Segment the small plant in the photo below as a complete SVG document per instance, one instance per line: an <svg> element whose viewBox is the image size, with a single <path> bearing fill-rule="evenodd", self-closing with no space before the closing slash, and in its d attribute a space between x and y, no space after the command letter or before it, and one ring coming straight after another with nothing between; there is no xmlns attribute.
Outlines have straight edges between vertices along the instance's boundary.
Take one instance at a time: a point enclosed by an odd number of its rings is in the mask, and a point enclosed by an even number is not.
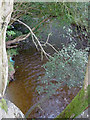
<svg viewBox="0 0 90 120"><path fill-rule="evenodd" d="M7 41L14 39L19 36L22 35L22 32L14 29L13 28L12 26L8 26L7 34L6 38L6 42Z"/></svg>
<svg viewBox="0 0 90 120"><path fill-rule="evenodd" d="M4 98L0 98L0 107L4 110L5 110L6 113L8 108L7 105L6 100Z"/></svg>
<svg viewBox="0 0 90 120"><path fill-rule="evenodd" d="M10 30L11 31L7 31L8 36L13 36L17 34L13 31L11 30Z"/></svg>
<svg viewBox="0 0 90 120"><path fill-rule="evenodd" d="M86 67L86 63L88 62L87 58L88 58L87 52L85 50L79 49L79 50L75 48L76 44L74 43L72 43L70 44L66 47L63 45L63 48L59 52L54 54L52 59L51 59L45 64L43 66L46 72L45 71L45 76L41 78L41 76L39 79L43 85L42 87L40 86L37 87L37 89L38 93L51 91L53 89L59 88L60 86L65 84L69 86L70 87L76 86L81 87L82 87L85 73Z"/></svg>
<svg viewBox="0 0 90 120"><path fill-rule="evenodd" d="M8 60L8 74L9 72L8 77L8 83L6 84L9 84L9 82L11 78L10 79L11 75L9 75L15 72L14 68L14 64L11 62L10 61L10 57L13 57L14 54L14 56L18 54L18 48L16 49L9 49L7 50Z"/></svg>
<svg viewBox="0 0 90 120"><path fill-rule="evenodd" d="M13 55L17 55L18 51L17 47L16 49L9 49L7 50L7 54L12 57Z"/></svg>

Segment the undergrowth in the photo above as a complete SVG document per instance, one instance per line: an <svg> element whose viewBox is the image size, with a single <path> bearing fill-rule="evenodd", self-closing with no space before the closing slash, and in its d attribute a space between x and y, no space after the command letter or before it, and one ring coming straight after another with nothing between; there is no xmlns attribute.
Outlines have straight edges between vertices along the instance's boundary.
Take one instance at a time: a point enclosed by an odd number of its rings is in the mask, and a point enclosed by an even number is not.
<svg viewBox="0 0 90 120"><path fill-rule="evenodd" d="M39 86L38 85L37 90L39 94L44 92L48 92L52 90L52 89L56 89L57 87L57 89L61 86L66 84L69 87L82 87L83 85L84 78L86 67L86 65L88 61L88 54L85 50L79 49L79 50L75 48L76 44L74 43L72 43L67 46L63 46L63 48L59 52L54 54L52 59L51 59L45 64L43 66L45 70L46 71L44 76L43 77L39 77L38 80L40 80L42 85L43 86Z"/></svg>
<svg viewBox="0 0 90 120"><path fill-rule="evenodd" d="M8 78L8 84L10 80L10 73L13 72L13 74L15 70L14 69L14 65L11 61L10 63L10 57L14 58L13 57L14 54L14 56L18 54L18 48L14 49L9 49L7 50L8 62L8 75L9 73Z"/></svg>

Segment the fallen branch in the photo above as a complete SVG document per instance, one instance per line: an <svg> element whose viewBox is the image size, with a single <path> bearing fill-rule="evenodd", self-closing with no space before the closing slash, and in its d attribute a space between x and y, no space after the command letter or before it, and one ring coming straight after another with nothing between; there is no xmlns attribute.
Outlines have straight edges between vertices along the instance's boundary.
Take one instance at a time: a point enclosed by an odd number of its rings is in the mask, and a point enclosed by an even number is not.
<svg viewBox="0 0 90 120"><path fill-rule="evenodd" d="M15 43L18 42L22 41L29 37L31 33L27 33L29 34L22 35L14 39L15 40L7 41L6 43L7 49L9 45L10 47L10 45ZM49 18L45 18L45 19L41 21L37 26L36 24L36 27L32 28L32 32L33 31L41 24L47 20ZM15 21L17 21L17 19L12 19Z"/></svg>
<svg viewBox="0 0 90 120"><path fill-rule="evenodd" d="M19 20L15 20L22 24L29 29L30 32L29 34L31 34L33 36L34 44L37 44L37 46L39 46L44 55L46 56L47 60L49 56L49 58L52 58L53 57L48 54L47 52L45 52L44 48L42 47L42 44L40 43L39 39L36 37L36 35L33 33L33 30L26 24L25 23ZM34 40L34 39L36 39ZM35 28L34 29L35 29ZM36 40L36 41L35 41Z"/></svg>
<svg viewBox="0 0 90 120"><path fill-rule="evenodd" d="M10 48L8 49L12 48L16 48L17 46L18 45L14 45L12 46L7 46L7 48Z"/></svg>
<svg viewBox="0 0 90 120"><path fill-rule="evenodd" d="M20 36L12 41L8 41L6 45L8 46L9 45L13 43L18 42L24 40L28 37L29 37L30 33L31 34L33 43L34 43L37 49L38 51L40 47L41 53L41 60L43 60L43 55L45 55L47 59L50 58L54 58L46 52L43 47L44 45L46 48L46 45L49 45L54 51L58 53L58 52L53 45L52 45L48 42L49 40L49 36L50 38L51 33L49 33L47 38L46 42L40 41L33 32L36 28L37 27L42 23L47 20L47 18L45 19L41 22L35 27L32 29L26 24L23 22L19 20L15 19L15 21L17 21L21 24L22 24L30 31L27 35L23 35L23 39L22 36ZM43 44L42 45L42 43L43 43Z"/></svg>
<svg viewBox="0 0 90 120"><path fill-rule="evenodd" d="M38 44L41 49L41 50L47 58L48 55L48 57L52 57L50 55L46 53L42 46L40 42L36 36L33 32L31 28L24 23L19 20L17 21L25 25L30 31L32 35L33 35L36 40Z"/></svg>
<svg viewBox="0 0 90 120"><path fill-rule="evenodd" d="M20 41L22 41L29 37L30 33L27 34L23 35L22 35L14 39L15 40L7 41L6 43L7 49L9 45L10 47L10 45Z"/></svg>

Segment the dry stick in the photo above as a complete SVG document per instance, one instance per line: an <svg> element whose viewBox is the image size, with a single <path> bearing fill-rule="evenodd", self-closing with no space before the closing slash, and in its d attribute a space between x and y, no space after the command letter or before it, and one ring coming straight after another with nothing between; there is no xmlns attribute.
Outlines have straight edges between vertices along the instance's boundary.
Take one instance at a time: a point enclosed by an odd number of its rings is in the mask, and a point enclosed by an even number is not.
<svg viewBox="0 0 90 120"><path fill-rule="evenodd" d="M39 41L43 43L42 46L44 46L49 45L55 52L59 54L59 53L55 48L54 46L53 48L53 44L52 46L49 42L48 44L49 36L50 38L51 33L49 33L47 38L46 42L43 41ZM43 54L41 50L41 60L43 60Z"/></svg>
<svg viewBox="0 0 90 120"><path fill-rule="evenodd" d="M38 107L44 114L44 111L40 106L39 104Z"/></svg>
<svg viewBox="0 0 90 120"><path fill-rule="evenodd" d="M18 46L16 45L12 46L8 46L7 48L11 49L12 48L16 48Z"/></svg>
<svg viewBox="0 0 90 120"><path fill-rule="evenodd" d="M60 53L55 49L56 48L52 46L54 45L52 45L49 43L46 44L49 45L51 47L52 47L52 48L56 53Z"/></svg>
<svg viewBox="0 0 90 120"><path fill-rule="evenodd" d="M35 45L37 50L39 50L37 45L34 39L33 35L31 35L32 37L33 42Z"/></svg>
<svg viewBox="0 0 90 120"><path fill-rule="evenodd" d="M51 34L52 33L49 33L46 41L44 44L44 45L41 46L46 46L46 44L48 41ZM41 60L43 60L43 52L41 50ZM42 42L43 42L43 41L42 40Z"/></svg>
<svg viewBox="0 0 90 120"><path fill-rule="evenodd" d="M49 45L55 52L59 54L59 53L54 46L49 43L48 44L47 40L45 44L43 41L39 41L43 43L42 46L44 46Z"/></svg>
<svg viewBox="0 0 90 120"><path fill-rule="evenodd" d="M45 46L48 42L49 38L51 34L50 32L48 35L48 37L44 45Z"/></svg>

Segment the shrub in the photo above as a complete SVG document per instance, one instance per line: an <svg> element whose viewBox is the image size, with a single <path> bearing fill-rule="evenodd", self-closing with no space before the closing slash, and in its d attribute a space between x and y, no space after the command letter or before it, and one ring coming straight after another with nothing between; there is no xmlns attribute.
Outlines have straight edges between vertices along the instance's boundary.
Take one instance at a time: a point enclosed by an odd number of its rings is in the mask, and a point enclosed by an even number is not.
<svg viewBox="0 0 90 120"><path fill-rule="evenodd" d="M59 52L54 54L52 59L51 59L45 64L43 66L46 72L45 71L45 76L41 78L41 77L37 80L41 80L41 83L43 84L42 88L41 86L39 86L37 88L38 93L51 91L53 89L59 88L60 86L65 84L69 87L78 86L78 87L82 87L85 73L86 68L86 64L88 61L88 55L86 51L81 49L79 49L79 50L75 48L76 44L74 43L72 43L67 46L67 47L63 45L63 48Z"/></svg>

